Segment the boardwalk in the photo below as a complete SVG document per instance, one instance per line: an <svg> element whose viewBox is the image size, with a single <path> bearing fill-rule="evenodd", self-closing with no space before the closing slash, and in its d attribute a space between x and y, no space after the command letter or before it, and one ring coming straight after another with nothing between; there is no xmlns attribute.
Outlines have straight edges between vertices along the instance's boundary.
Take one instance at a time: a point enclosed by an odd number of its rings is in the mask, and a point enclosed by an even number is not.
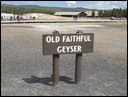
<svg viewBox="0 0 128 97"><path fill-rule="evenodd" d="M110 22L108 23L113 22L127 22L127 20L79 20L75 21L71 20L23 20L19 21L1 21L1 24L6 24L19 23L107 23Z"/></svg>

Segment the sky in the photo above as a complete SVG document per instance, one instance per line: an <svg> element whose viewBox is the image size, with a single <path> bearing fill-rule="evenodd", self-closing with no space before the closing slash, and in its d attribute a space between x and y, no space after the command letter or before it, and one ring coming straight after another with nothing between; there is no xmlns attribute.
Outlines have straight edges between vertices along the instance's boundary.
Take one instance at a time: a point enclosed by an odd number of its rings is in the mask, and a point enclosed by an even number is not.
<svg viewBox="0 0 128 97"><path fill-rule="evenodd" d="M80 7L92 9L106 9L121 8L127 8L127 1L1 1L2 4L6 4L21 5L37 5L41 6L54 7L64 7L73 8Z"/></svg>

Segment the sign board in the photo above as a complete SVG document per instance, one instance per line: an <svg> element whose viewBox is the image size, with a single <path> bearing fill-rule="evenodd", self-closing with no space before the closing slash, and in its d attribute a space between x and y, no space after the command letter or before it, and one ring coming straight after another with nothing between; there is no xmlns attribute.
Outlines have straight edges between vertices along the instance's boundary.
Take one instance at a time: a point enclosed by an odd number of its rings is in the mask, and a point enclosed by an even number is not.
<svg viewBox="0 0 128 97"><path fill-rule="evenodd" d="M43 35L43 54L46 55L61 54L66 54L81 53L88 53L93 52L94 36L94 34L92 33L82 33L80 34L47 34Z"/></svg>

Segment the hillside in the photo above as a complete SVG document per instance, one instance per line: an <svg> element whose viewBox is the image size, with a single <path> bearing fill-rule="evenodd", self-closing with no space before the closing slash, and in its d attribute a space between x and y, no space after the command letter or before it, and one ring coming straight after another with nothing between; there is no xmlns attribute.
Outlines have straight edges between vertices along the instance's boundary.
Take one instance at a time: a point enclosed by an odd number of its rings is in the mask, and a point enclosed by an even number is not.
<svg viewBox="0 0 128 97"><path fill-rule="evenodd" d="M44 13L53 15L56 11L71 11L69 12L73 11L72 12L80 11L84 11L95 10L97 9L89 9L80 7L76 8L71 8L57 7L47 7L35 5L17 5L19 6L6 4L1 4L1 14L2 12L9 13L17 13L21 14L28 13L34 13L32 12L36 13L34 12L39 13Z"/></svg>

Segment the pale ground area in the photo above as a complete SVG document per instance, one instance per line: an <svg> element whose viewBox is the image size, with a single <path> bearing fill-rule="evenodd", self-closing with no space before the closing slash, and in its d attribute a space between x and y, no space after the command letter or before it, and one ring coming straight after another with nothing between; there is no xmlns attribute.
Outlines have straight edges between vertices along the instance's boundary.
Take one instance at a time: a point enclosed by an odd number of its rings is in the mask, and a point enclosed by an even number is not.
<svg viewBox="0 0 128 97"><path fill-rule="evenodd" d="M46 14L36 13L32 13L33 14L35 14L39 17L35 19L38 20L73 20L73 18L71 17L65 17L52 15ZM77 20L109 20L111 19L99 18L77 18ZM31 15L31 12L30 14ZM29 15L29 14L28 14L28 15Z"/></svg>
<svg viewBox="0 0 128 97"><path fill-rule="evenodd" d="M1 95L4 96L67 96L65 95L72 96L127 96L127 24L119 23L121 24L98 24L74 23L76 24L70 23L44 23L42 24L1 24ZM52 77L51 79L52 71L52 55L44 56L42 50L42 34L52 34L53 30L57 30L61 33L76 33L77 30L81 30L85 33L94 33L94 53L84 53L82 63L82 76L80 84L74 84L75 64L75 54L60 55L60 61L59 65L60 79L59 85L56 87L52 87Z"/></svg>

